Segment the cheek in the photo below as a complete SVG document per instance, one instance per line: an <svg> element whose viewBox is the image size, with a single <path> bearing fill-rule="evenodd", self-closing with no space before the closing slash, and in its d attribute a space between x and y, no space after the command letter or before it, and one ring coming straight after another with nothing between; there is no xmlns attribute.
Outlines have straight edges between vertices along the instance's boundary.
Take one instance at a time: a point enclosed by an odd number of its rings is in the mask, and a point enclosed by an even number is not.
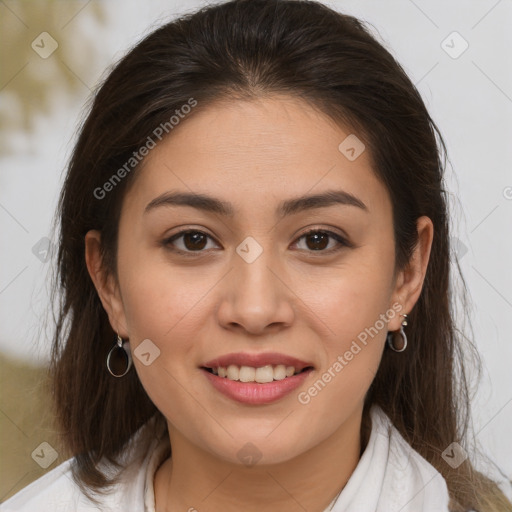
<svg viewBox="0 0 512 512"><path fill-rule="evenodd" d="M133 360L139 379L152 401L174 424L179 422L181 415L190 418L205 413L197 407L190 393L195 393L191 385L198 347L194 340L200 339L199 327L201 318L206 315L204 298L218 279L189 271L185 277L179 269L171 269L169 264L163 264L147 258L136 262L126 263L123 277L125 285L123 289L123 304L128 326L132 353L135 352ZM148 366L137 356L139 344L148 339L154 344L157 356Z"/></svg>
<svg viewBox="0 0 512 512"><path fill-rule="evenodd" d="M210 270L202 269L181 269L176 266L172 267L164 257L147 254L138 257L133 251L130 258L126 258L119 267L120 286L123 291L123 305L129 334L132 353L135 351L134 363L141 382L152 400L159 409L165 411L168 417L173 418L176 411L187 411L191 414L197 413L191 405L189 391L191 376L201 355L201 345L206 337L202 331L205 321L212 316L211 305L208 301L209 294L219 280L219 276ZM136 358L143 348L137 350L139 344L148 339L154 344L157 357L150 365L146 366L143 360ZM172 409L168 402L172 395Z"/></svg>
<svg viewBox="0 0 512 512"><path fill-rule="evenodd" d="M325 326L326 335L325 340L328 344L330 351L343 352L349 348L353 340L360 339L364 341L364 334L370 330L375 337L375 328L385 334L387 330L387 323L380 318L389 310L392 292L393 270L393 254L389 257L369 251L360 251L344 261L343 265L321 275L317 270L317 275L303 287L299 294Z"/></svg>
<svg viewBox="0 0 512 512"><path fill-rule="evenodd" d="M174 333L192 324L202 310L202 300L218 279L210 273L200 269L194 270L184 270L177 267L173 267L165 260L165 256L152 257L147 254L138 258L134 253L131 258L126 258L119 270L121 288L123 292L123 306L129 332L136 342L149 337L157 344L161 344L173 338Z"/></svg>
<svg viewBox="0 0 512 512"><path fill-rule="evenodd" d="M384 347L388 321L392 319L396 313L390 306L390 299L392 291L393 251L387 254L369 251L361 252L352 258L348 258L343 267L331 273L325 288L310 289L309 297L304 302L313 305L323 325L327 326L329 334L323 340L323 350L322 367L309 387L303 390L298 400L308 411L310 418L323 418L323 423L316 426L329 432L345 419L348 411L352 411L362 401L378 369Z"/></svg>
<svg viewBox="0 0 512 512"><path fill-rule="evenodd" d="M299 408L307 416L310 428L314 431L322 432L327 435L336 429L361 403L377 372L382 355L387 329L387 322L394 317L395 311L391 309L389 303L391 286L390 265L373 258L366 260L360 259L357 263L339 272L333 273L329 282L328 293L309 294L309 304L315 304L322 323L327 326L330 334L323 339L323 349L322 366L308 386L301 390L297 397Z"/></svg>

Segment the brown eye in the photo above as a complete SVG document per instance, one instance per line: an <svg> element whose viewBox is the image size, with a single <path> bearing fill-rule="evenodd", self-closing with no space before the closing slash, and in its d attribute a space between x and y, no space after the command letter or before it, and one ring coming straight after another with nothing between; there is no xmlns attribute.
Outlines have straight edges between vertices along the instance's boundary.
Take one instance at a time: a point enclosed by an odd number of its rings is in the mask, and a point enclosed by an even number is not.
<svg viewBox="0 0 512 512"><path fill-rule="evenodd" d="M206 251L209 240L213 241L213 238L208 234L198 230L186 230L178 233L163 241L165 247L188 256L192 253L201 253ZM307 252L319 252L328 253L335 252L345 247L350 247L350 244L342 237L336 233L324 230L312 230L299 237L297 244L301 241L305 239L305 247L298 247Z"/></svg>
<svg viewBox="0 0 512 512"><path fill-rule="evenodd" d="M324 249L328 246L329 240L329 235L321 232L310 234L306 236L306 243L309 249L315 250L319 250Z"/></svg>
<svg viewBox="0 0 512 512"><path fill-rule="evenodd" d="M300 236L299 241L303 239L305 240L305 250L311 252L316 251L329 253L329 252L338 250L345 246L349 245L344 238L334 232L321 230L312 230ZM335 242L329 246L331 240Z"/></svg>
<svg viewBox="0 0 512 512"><path fill-rule="evenodd" d="M205 234L200 232L188 232L183 235L183 240L185 247L189 250L200 250L204 248L206 244L207 238Z"/></svg>
<svg viewBox="0 0 512 512"><path fill-rule="evenodd" d="M187 231L182 231L165 240L163 243L164 246L182 253L203 252L207 245L209 240L214 240L207 234L197 230L185 230Z"/></svg>

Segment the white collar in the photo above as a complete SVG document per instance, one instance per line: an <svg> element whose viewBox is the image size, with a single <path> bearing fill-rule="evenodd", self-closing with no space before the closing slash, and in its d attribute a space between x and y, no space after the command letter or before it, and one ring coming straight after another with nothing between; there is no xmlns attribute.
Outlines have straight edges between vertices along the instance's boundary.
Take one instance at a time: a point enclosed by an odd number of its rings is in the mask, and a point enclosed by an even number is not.
<svg viewBox="0 0 512 512"><path fill-rule="evenodd" d="M370 410L372 429L368 443L355 469L339 497L331 502L325 512L353 512L448 512L449 496L445 480L437 470L407 443L380 407L373 405Z"/></svg>

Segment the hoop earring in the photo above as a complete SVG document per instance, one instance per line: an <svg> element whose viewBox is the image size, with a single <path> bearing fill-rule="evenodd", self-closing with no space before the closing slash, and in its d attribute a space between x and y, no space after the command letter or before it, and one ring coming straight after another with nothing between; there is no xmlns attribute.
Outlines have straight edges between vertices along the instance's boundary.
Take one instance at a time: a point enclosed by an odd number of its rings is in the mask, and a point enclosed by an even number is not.
<svg viewBox="0 0 512 512"><path fill-rule="evenodd" d="M387 344L393 351L398 352L402 352L406 350L407 344L407 337L404 330L404 326L407 326L407 315L403 314L404 319L400 327L399 331L392 331L388 332L387 337ZM396 341L399 336L401 337L401 340Z"/></svg>
<svg viewBox="0 0 512 512"><path fill-rule="evenodd" d="M130 369L132 365L132 359L128 341L124 343L122 339L117 333L117 340L116 342L107 355L106 364L108 370L111 375L117 378L120 378L126 375ZM114 365L112 364L112 355L116 352L118 361L120 358L124 359L126 367L124 371L120 372L115 370L119 370L119 364L114 363ZM114 366L114 371L112 367Z"/></svg>

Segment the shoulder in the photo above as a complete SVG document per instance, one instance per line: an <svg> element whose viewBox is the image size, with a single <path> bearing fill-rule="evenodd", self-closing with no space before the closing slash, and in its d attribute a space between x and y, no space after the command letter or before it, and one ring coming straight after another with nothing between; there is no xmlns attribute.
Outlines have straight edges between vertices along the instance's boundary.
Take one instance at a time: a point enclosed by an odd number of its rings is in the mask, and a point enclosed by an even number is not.
<svg viewBox="0 0 512 512"><path fill-rule="evenodd" d="M407 442L394 426L389 418L380 407L374 406L371 411L373 425L377 435L387 437L389 441L386 447L387 469L384 481L384 494L390 494L385 498L392 502L400 503L403 496L410 495L407 505L403 510L439 510L448 511L449 494L446 482L440 472Z"/></svg>
<svg viewBox="0 0 512 512"><path fill-rule="evenodd" d="M87 511L98 510L97 506L90 502L87 504L86 498L72 478L71 469L72 459L69 459L27 486L15 495L0 505L0 512L32 512L36 510L39 512L48 512Z"/></svg>
<svg viewBox="0 0 512 512"><path fill-rule="evenodd" d="M387 435L389 438L389 462L394 467L397 472L408 472L414 469L413 473L416 477L421 479L424 485L433 478L440 477L442 486L444 480L439 472L418 452L407 442L401 434L394 426L389 418L379 406L372 409L372 420L378 434Z"/></svg>
<svg viewBox="0 0 512 512"><path fill-rule="evenodd" d="M16 494L0 505L0 512L89 512L93 511L109 512L134 509L144 510L146 497L148 493L148 470L154 466L157 457L161 456L166 448L165 438L162 432L155 425L154 421L150 420L136 432L125 448L119 460L123 467L122 471L117 473L118 478L115 484L103 493L91 493L94 501L87 496L73 478L72 472L73 458L64 462L24 488ZM98 467L110 477L115 475L111 466L102 461Z"/></svg>

